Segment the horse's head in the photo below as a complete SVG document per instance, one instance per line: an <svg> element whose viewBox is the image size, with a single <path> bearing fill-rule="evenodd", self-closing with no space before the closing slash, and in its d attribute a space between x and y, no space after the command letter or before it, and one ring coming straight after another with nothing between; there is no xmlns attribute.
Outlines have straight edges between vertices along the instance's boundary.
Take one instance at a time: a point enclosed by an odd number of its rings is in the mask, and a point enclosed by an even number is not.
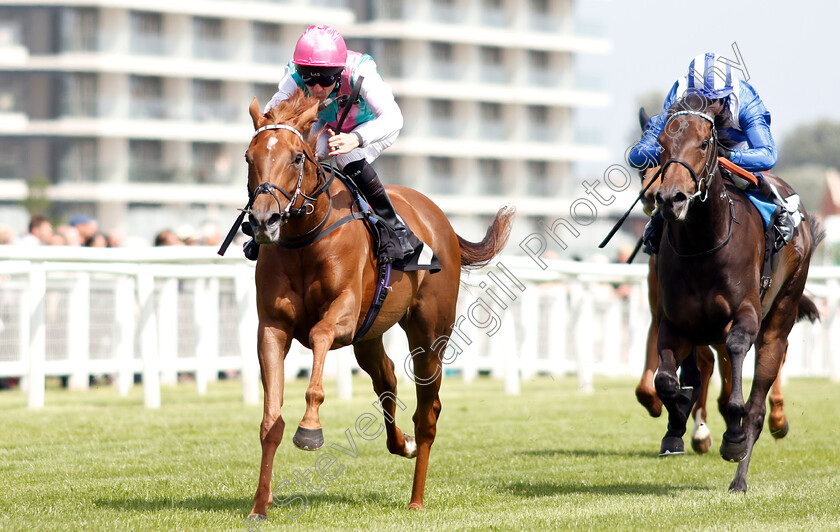
<svg viewBox="0 0 840 532"><path fill-rule="evenodd" d="M315 138L310 138L311 130L319 109L319 102L313 98L307 98L299 90L295 95L265 114L261 113L258 100L254 98L249 108L255 131L245 155L248 166L248 189L251 203L249 220L257 242L261 244L274 243L279 239L281 227L292 217L310 214L314 209L314 191L318 186L321 174L315 158Z"/></svg>
<svg viewBox="0 0 840 532"><path fill-rule="evenodd" d="M655 194L656 204L665 219L673 222L685 220L691 202L698 197L704 202L708 195L711 179L716 169L716 118L723 105L719 102L712 102L698 95L692 94L676 102L668 112L666 124L658 140L662 148L660 156L661 166L661 183Z"/></svg>

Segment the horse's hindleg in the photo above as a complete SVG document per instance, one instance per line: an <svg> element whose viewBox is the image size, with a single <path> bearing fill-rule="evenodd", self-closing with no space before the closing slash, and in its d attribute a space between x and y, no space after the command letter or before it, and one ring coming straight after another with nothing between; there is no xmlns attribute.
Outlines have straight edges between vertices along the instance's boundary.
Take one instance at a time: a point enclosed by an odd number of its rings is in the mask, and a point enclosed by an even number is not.
<svg viewBox="0 0 840 532"><path fill-rule="evenodd" d="M647 351L644 371L641 379L635 390L635 394L639 403L643 405L652 417L658 417L661 415L662 403L656 393L654 385L654 378L658 365L657 339L658 333L657 328L653 321L649 328L647 342Z"/></svg>
<svg viewBox="0 0 840 532"><path fill-rule="evenodd" d="M284 386L284 359L289 347L291 337L285 330L261 325L258 334L258 351L264 391L264 413L260 429L260 437L262 452L259 479L251 515L265 517L272 500L271 476L276 451L282 440L285 426L281 414Z"/></svg>
<svg viewBox="0 0 840 532"><path fill-rule="evenodd" d="M718 354L718 368L721 379L721 390L718 399L718 409L725 422L728 422L728 416L727 407L732 390L731 363L727 353L725 345L716 345L715 350Z"/></svg>
<svg viewBox="0 0 840 532"><path fill-rule="evenodd" d="M754 342L758 331L758 316L753 308L748 307L740 311L726 339L726 348L731 365L731 392L727 406L727 429L723 436L723 442L720 448L720 454L725 460L739 462L745 458L749 449L745 431L741 424L745 413L745 406L743 395L742 379L743 375L743 364L747 353Z"/></svg>
<svg viewBox="0 0 840 532"><path fill-rule="evenodd" d="M693 450L699 454L703 454L709 451L712 445L712 439L711 434L706 423L707 413L706 404L708 396L708 389L712 374L714 370L714 354L708 346L696 347L697 366L700 373L701 386L698 398L694 408L693 415L695 422L692 432L691 445Z"/></svg>
<svg viewBox="0 0 840 532"><path fill-rule="evenodd" d="M374 390L378 398L385 422L387 439L386 446L391 453L409 458L413 458L416 454L416 443L414 439L400 431L396 424L395 419L397 403L397 381L394 371L394 363L386 354L381 336L374 339L354 344L354 352L360 367L371 377Z"/></svg>
<svg viewBox="0 0 840 532"><path fill-rule="evenodd" d="M769 426L772 436L777 439L785 438L789 430L789 423L784 412L784 400L781 385L781 372L786 357L787 345L786 345L785 354L782 359L778 374L772 386L769 396L770 409Z"/></svg>

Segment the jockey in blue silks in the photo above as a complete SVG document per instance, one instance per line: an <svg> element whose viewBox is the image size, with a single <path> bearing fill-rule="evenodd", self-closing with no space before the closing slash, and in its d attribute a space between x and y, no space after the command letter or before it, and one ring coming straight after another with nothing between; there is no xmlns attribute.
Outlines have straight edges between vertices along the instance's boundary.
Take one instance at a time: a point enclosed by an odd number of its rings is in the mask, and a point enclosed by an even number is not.
<svg viewBox="0 0 840 532"><path fill-rule="evenodd" d="M657 140L667 121L667 110L680 98L691 91L701 94L713 105L721 105L724 112L728 111L732 119L730 127L722 131L722 135L735 143L731 150L719 145L717 153L756 175L759 183L757 192L780 208L775 227L786 244L791 240L794 230L794 223L782 198L774 186L765 179L760 172L771 169L776 163L778 158L776 146L770 130L771 116L754 88L748 82L732 77L731 66L713 53L697 55L689 65L688 74L675 82L665 100L663 111L651 118L647 124L641 138L627 153L627 162L635 168L644 169L659 165L661 148ZM658 214L652 217L645 230L645 248L651 253L657 253L661 234L662 218Z"/></svg>

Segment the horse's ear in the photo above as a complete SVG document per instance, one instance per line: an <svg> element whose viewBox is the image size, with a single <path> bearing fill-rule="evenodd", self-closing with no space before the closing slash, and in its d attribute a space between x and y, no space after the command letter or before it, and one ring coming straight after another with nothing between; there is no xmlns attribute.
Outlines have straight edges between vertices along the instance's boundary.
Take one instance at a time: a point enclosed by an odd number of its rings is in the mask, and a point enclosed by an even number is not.
<svg viewBox="0 0 840 532"><path fill-rule="evenodd" d="M255 95L249 107L249 113L252 119L255 130L262 126L265 121L267 120L262 113L260 109L260 105L258 100Z"/></svg>
<svg viewBox="0 0 840 532"><path fill-rule="evenodd" d="M645 107L640 107L639 112L639 121L641 129L644 130L646 125L648 122L650 118L649 114L648 114L644 108Z"/></svg>

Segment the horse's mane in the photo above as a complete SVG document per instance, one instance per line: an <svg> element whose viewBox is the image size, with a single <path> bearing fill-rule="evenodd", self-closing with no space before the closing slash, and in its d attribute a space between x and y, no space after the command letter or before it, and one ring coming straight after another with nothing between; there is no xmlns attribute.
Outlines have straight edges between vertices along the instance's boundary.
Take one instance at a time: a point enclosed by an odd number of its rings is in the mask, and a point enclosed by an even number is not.
<svg viewBox="0 0 840 532"><path fill-rule="evenodd" d="M710 100L698 92L689 91L682 97L675 101L668 111L668 117L672 116L674 113L687 110L709 114ZM733 123L731 113L728 106L724 106L722 110L713 116L715 129L717 132L718 143L724 147L730 148L738 143L726 134L726 130L732 127Z"/></svg>
<svg viewBox="0 0 840 532"><path fill-rule="evenodd" d="M313 106L319 103L317 98L306 96L302 90L298 89L288 99L277 104L263 115L274 124L293 124L305 134L308 131L315 119L306 124L298 123L298 118Z"/></svg>

